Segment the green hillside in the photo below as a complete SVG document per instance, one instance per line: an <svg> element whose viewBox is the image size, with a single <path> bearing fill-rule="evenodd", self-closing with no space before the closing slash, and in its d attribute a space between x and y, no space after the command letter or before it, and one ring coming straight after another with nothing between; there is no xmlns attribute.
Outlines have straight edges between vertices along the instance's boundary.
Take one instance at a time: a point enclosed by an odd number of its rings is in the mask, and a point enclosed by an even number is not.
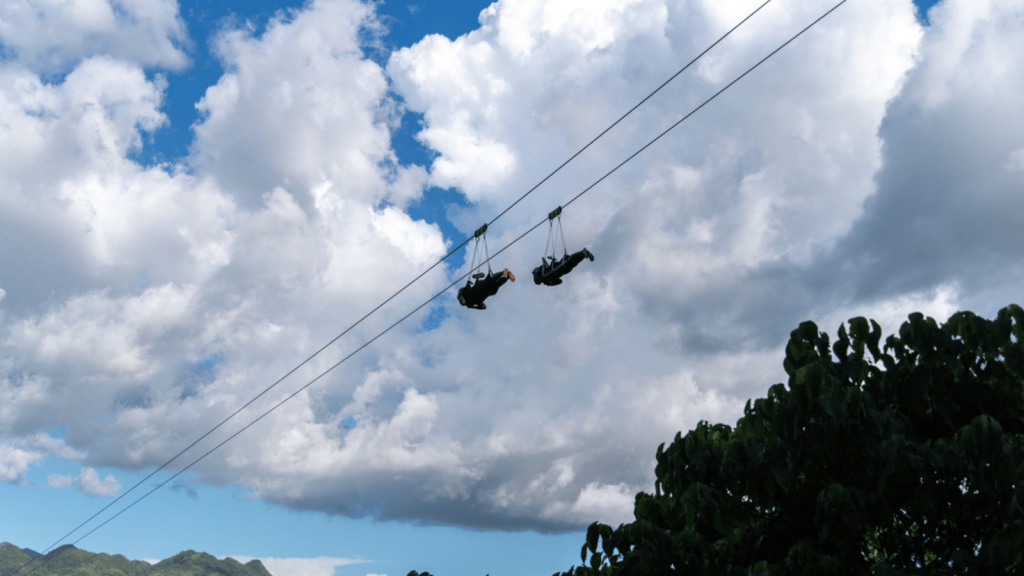
<svg viewBox="0 0 1024 576"><path fill-rule="evenodd" d="M226 576L272 576L258 559L243 565L230 557L220 561L209 554L188 550L166 559L154 565L138 560L129 560L121 555L96 554L67 545L61 547L38 559L20 573L32 572L34 576L207 576L215 575ZM12 576L38 553L29 549L22 549L9 543L0 543L0 576Z"/></svg>

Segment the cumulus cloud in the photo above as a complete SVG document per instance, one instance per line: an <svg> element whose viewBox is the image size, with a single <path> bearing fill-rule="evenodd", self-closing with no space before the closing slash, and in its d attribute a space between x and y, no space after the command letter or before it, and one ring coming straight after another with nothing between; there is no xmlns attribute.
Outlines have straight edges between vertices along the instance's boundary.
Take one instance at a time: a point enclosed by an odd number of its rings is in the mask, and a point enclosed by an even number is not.
<svg viewBox="0 0 1024 576"><path fill-rule="evenodd" d="M398 207L419 195L426 177L423 167L398 167L388 144L394 109L381 68L361 55L358 34L376 26L368 7L356 2L313 2L292 20L274 22L260 38L227 30L218 43L230 73L201 102L206 115L197 127L196 154L186 164L143 167L132 159L149 133L168 121L161 109L166 82L158 75L146 76L145 65L175 66L174 62L150 58L143 49L124 54L107 45L90 54L79 46L66 76L52 78L33 68L27 51L0 66L0 149L0 236L4 324L2 373L0 377L0 432L17 438L62 425L77 458L93 464L134 468L157 464L194 438L196 426L219 420L267 384L266 374L283 374L294 360L319 345L382 299L381 286L392 287L444 253L444 243L437 227L413 220ZM376 443L416 432L430 414L430 397L413 394L402 417ZM4 480L20 481L28 467L49 452L5 442ZM88 468L76 479L80 489L93 494L115 493L120 485ZM230 176L252 170L254 153L265 177L242 186ZM444 279L439 276L411 289L401 304L429 293ZM211 158L211 149L231 154L259 140L269 145L239 156ZM218 101L233 78L256 88ZM293 122L256 124L281 113L294 101ZM260 138L246 139L239 126L258 126ZM299 143L320 154L306 159L304 150L289 150ZM389 323L388 317L368 321L368 330ZM291 46L292 54L274 54L276 45ZM164 40L176 42L175 31L164 29Z"/></svg>
<svg viewBox="0 0 1024 576"><path fill-rule="evenodd" d="M26 434L10 440L0 440L0 481L20 483L24 481L26 473L31 466L40 463L48 456L55 456L74 460L83 458L84 453L67 446L62 440L53 438L43 433ZM0 404L0 415L8 416L11 410L9 403Z"/></svg>
<svg viewBox="0 0 1024 576"><path fill-rule="evenodd" d="M0 5L0 47L14 55L19 63L41 72L60 72L84 58L100 54L136 61L146 65L180 69L189 62L181 47L188 41L184 21L179 17L177 0L9 0Z"/></svg>
<svg viewBox="0 0 1024 576"><path fill-rule="evenodd" d="M141 146L143 133L159 128L167 119L160 110L164 85L159 79L148 80L138 65L99 56L83 61L60 82L46 82L33 73L13 65L0 66L0 106L5 121L0 126L0 207L0 237L8 248L0 256L4 269L5 306L8 310L39 311L48 299L65 300L89 291L108 289L124 293L141 284L190 281L222 266L231 234L227 229L233 202L205 180L157 167L145 169L126 157Z"/></svg>
<svg viewBox="0 0 1024 576"><path fill-rule="evenodd" d="M29 467L41 459L43 455L37 452L9 445L5 443L0 443L0 481L11 482L21 481Z"/></svg>
<svg viewBox="0 0 1024 576"><path fill-rule="evenodd" d="M879 133L886 143L883 166L877 175L877 190L849 235L838 244L830 262L854 288L857 298L869 301L898 293L954 289L965 306L992 314L998 307L1020 298L1019 283L1024 273L1020 257L1024 236L1014 217L1024 208L1024 197L1019 193L1021 179L1015 160L1024 145L1024 117L1011 104L1014 92L1024 89L1024 74L1010 56L1024 47L1017 25L1024 11L1022 2L989 3L943 2L928 12L932 25L922 45L920 65L911 73L904 91L892 103Z"/></svg>
<svg viewBox="0 0 1024 576"><path fill-rule="evenodd" d="M370 33L379 26L370 6L356 1L314 1L289 20L280 15L272 20L258 39L245 30L230 30L219 36L215 47L228 71L197 105L204 118L196 128L194 165L212 174L242 202L257 203L263 193L279 185L293 188L300 204L307 207L328 195L372 205L384 200L401 204L419 196L424 176L422 169L398 166L390 145L389 127L397 118L395 104L387 95L387 79L381 67L362 56L359 33Z"/></svg>
<svg viewBox="0 0 1024 576"><path fill-rule="evenodd" d="M1018 296L1023 273L1020 229L1021 119L1018 108L1021 4L945 0L930 11L931 28L920 26L911 1L864 0L846 5L563 213L568 248L594 252L560 287L533 286L529 277L544 248L540 233L507 250L492 264L519 274L480 312L461 309L449 295L433 303L434 323L422 325L425 312L390 333L195 468L197 482L245 485L256 498L295 509L486 528L566 531L598 519L615 524L629 518L633 493L652 487L654 448L703 419L732 423L746 401L784 378L781 361L788 332L810 317L829 330L853 315L873 316L893 330L909 311L923 310L941 319L965 305L986 313ZM430 186L453 187L467 202L447 209L450 221L467 234L488 220L756 6L756 2L546 2L501 0L480 13L480 28L455 40L433 35L392 55L384 68L364 56L365 41L383 33L370 5L348 0L318 0L273 19L262 33L227 28L214 42L227 73L201 99L191 156L177 165L143 167L130 158L167 119L161 111L166 82L145 67L178 65L168 56L123 53L111 43L74 60L63 79L44 76L28 48L0 66L0 311L0 479L18 482L39 459L58 452L83 463L79 489L114 495L121 487L93 467L144 468L159 465L446 253L439 228L408 216L413 201L435 201ZM492 253L735 77L830 6L818 1L769 7L491 229ZM454 266L429 275L253 406L246 419L283 398L446 285ZM389 141L404 108L424 115L419 139L434 155L429 166L400 166ZM27 442L57 425L68 430L58 446ZM340 559L322 559L294 570L329 573ZM177 46L176 28L164 27L151 44ZM219 443L240 421L208 439Z"/></svg>
<svg viewBox="0 0 1024 576"><path fill-rule="evenodd" d="M110 497L117 495L121 488L120 484L113 475L109 475L101 480L96 470L88 468L83 468L77 481L78 488L84 493L90 495Z"/></svg>
<svg viewBox="0 0 1024 576"><path fill-rule="evenodd" d="M101 479L95 469L87 467L82 469L76 482L78 489L85 494L90 495L108 497L116 496L121 491L121 485L112 474Z"/></svg>
<svg viewBox="0 0 1024 576"><path fill-rule="evenodd" d="M101 479L97 471L89 467L83 467L78 476L74 477L66 475L56 474L49 475L47 479L48 488L62 489L73 485L82 493L92 496L113 497L119 493L122 487L112 474Z"/></svg>
<svg viewBox="0 0 1024 576"><path fill-rule="evenodd" d="M615 525L630 521L633 517L633 505L636 492L635 487L620 483L615 485L603 485L593 482L583 487L575 501L566 509L562 508L561 503L556 503L545 510L545 514L573 521L582 524L595 521Z"/></svg>
<svg viewBox="0 0 1024 576"><path fill-rule="evenodd" d="M90 496L115 497L121 490L121 484L112 474L103 479L99 479L99 472L89 467L84 467L77 478L58 474L47 476L46 485L56 489L67 488L73 485L81 492Z"/></svg>
<svg viewBox="0 0 1024 576"><path fill-rule="evenodd" d="M308 6L312 13L269 29L262 39L226 32L222 43L227 64L244 80L279 93L297 81L314 88L330 77L353 90L312 110L302 106L334 93L323 89L297 105L296 124L265 126L259 138L282 146L265 150L261 163L287 149L299 123L333 140L309 165L272 164L268 177L253 188L233 186L227 172L243 172L253 165L248 156L207 166L202 159L225 116L242 125L278 114L280 102L259 100L260 89L235 99L243 113L207 102L192 165L141 166L132 159L148 133L168 121L160 110L166 84L158 75L148 78L142 67L153 63L142 50L129 59L108 47L76 62L66 77L50 80L12 61L1 66L0 181L0 229L4 316L4 377L0 382L4 430L28 430L65 425L69 443L85 447L106 438L92 455L104 465L140 466L159 461L194 433L196 420L217 421L266 384L264 373L279 373L312 342L324 342L339 323L356 318L380 299L379 285L393 285L445 249L439 231L380 201L399 203L419 193L424 170L388 165L390 106L380 68L359 55L357 31L373 24L367 8L357 3L330 2ZM276 43L294 46L318 34L324 44L306 47L321 59L297 79L259 60ZM366 77L365 85L344 84L352 71ZM231 153L246 140L222 144ZM320 111L333 120L317 126ZM409 290L417 298L431 287ZM336 25L350 22L341 34Z"/></svg>

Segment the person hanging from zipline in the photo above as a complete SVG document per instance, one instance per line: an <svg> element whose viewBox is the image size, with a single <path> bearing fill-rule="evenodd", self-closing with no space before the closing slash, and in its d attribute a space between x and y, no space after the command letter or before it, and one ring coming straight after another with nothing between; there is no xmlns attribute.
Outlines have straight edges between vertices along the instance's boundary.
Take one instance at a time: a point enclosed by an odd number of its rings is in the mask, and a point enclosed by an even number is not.
<svg viewBox="0 0 1024 576"><path fill-rule="evenodd" d="M482 310L486 309L485 299L496 294L499 288L510 280L515 282L515 275L506 268L501 273L493 273L490 267L486 239L486 232L487 226L486 224L475 232L476 243L470 269L475 270L484 264L475 265L479 248L480 238L483 237L485 257L488 267L488 271L486 275L481 272L476 272L471 275L474 280L468 280L465 286L459 289L457 297L460 304L469 308Z"/></svg>
<svg viewBox="0 0 1024 576"><path fill-rule="evenodd" d="M572 254L566 254L562 258L557 260L552 257L543 257L541 266L534 269L533 273L535 284L544 284L550 286L558 285L562 283L561 277L573 270L584 258L594 262L594 255L586 248Z"/></svg>
<svg viewBox="0 0 1024 576"><path fill-rule="evenodd" d="M515 282L515 276L506 268L500 273L494 273L489 270L487 274L477 273L472 276L477 280L472 283L467 279L467 285L459 289L458 300L463 306L483 310L488 306L483 302L487 297L495 295L500 287L510 280Z"/></svg>
<svg viewBox="0 0 1024 576"><path fill-rule="evenodd" d="M543 284L549 286L554 286L562 283L561 277L570 272L585 258L594 261L594 255L586 248L572 254L568 254L560 220L561 206L549 214L549 232L548 241L545 247L545 254L542 258L542 265L532 270L535 284ZM561 259L556 258L556 243L557 239L554 234L554 220L557 216L558 220L557 229L563 245L563 255ZM550 256L548 256L548 249L549 245L551 249Z"/></svg>

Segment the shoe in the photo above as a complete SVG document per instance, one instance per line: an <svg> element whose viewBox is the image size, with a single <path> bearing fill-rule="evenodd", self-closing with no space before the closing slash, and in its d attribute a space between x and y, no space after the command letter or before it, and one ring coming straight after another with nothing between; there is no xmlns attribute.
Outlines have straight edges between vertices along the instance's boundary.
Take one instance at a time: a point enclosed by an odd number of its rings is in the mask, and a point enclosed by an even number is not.
<svg viewBox="0 0 1024 576"><path fill-rule="evenodd" d="M486 304L481 302L475 307L480 310L484 310L487 308L486 305Z"/></svg>
<svg viewBox="0 0 1024 576"><path fill-rule="evenodd" d="M507 277L507 278L513 282L515 282L515 277L513 273L507 269L506 270L505 268L504 273Z"/></svg>
<svg viewBox="0 0 1024 576"><path fill-rule="evenodd" d="M585 255L589 260L593 262L594 261L594 257L593 255L588 249L584 248L583 251Z"/></svg>
<svg viewBox="0 0 1024 576"><path fill-rule="evenodd" d="M465 298L464 297L461 289L460 289L457 296L458 301L461 305L466 306Z"/></svg>

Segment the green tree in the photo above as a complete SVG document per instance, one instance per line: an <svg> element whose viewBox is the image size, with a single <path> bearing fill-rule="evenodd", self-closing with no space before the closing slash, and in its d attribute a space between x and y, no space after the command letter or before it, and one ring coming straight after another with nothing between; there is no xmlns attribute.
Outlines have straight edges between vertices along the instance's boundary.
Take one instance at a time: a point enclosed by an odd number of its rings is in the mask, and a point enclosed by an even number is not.
<svg viewBox="0 0 1024 576"><path fill-rule="evenodd" d="M992 322L965 311L954 315L944 326L915 312L880 348L882 333L877 323L856 317L840 328L834 344L809 321L791 333L784 364L790 382L771 386L766 397L748 403L735 428L701 422L694 430L658 448L655 494L639 493L635 501L635 521L614 528L596 523L589 527L582 553L583 563L562 576L616 575L919 574L1021 573L1024 531L1024 310L1014 305L1001 310Z"/></svg>

